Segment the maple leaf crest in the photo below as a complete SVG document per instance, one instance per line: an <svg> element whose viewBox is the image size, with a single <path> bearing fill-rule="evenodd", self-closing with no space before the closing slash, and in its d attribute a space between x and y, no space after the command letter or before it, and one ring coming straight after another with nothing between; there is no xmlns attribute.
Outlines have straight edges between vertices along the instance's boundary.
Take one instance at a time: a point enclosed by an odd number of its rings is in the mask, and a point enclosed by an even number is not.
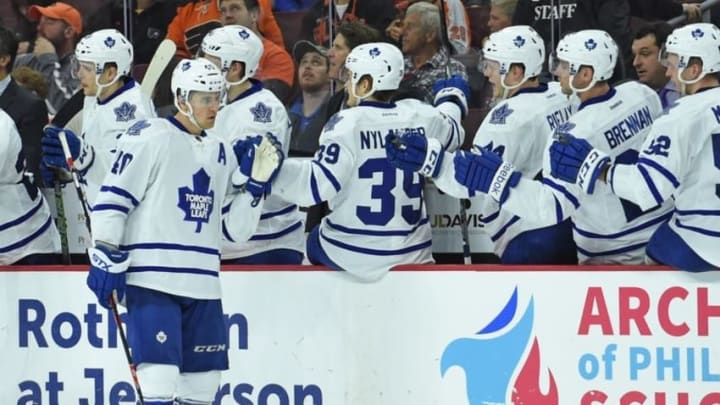
<svg viewBox="0 0 720 405"><path fill-rule="evenodd" d="M510 109L507 103L494 110L491 115L490 124L505 125L507 117L511 115L515 110Z"/></svg>
<svg viewBox="0 0 720 405"><path fill-rule="evenodd" d="M255 122L266 123L271 123L272 108L261 102L258 102L255 106L250 108L250 111L253 115L253 119Z"/></svg>
<svg viewBox="0 0 720 405"><path fill-rule="evenodd" d="M185 215L183 219L190 222L196 222L196 227L195 232L199 234L203 223L208 223L213 210L214 200L214 191L210 190L210 178L203 168L193 175L193 188L185 187L178 188L178 207L183 211Z"/></svg>
<svg viewBox="0 0 720 405"><path fill-rule="evenodd" d="M119 107L113 109L116 116L116 121L121 122L127 122L135 120L135 113L137 109L137 106L133 104L127 102L123 102Z"/></svg>

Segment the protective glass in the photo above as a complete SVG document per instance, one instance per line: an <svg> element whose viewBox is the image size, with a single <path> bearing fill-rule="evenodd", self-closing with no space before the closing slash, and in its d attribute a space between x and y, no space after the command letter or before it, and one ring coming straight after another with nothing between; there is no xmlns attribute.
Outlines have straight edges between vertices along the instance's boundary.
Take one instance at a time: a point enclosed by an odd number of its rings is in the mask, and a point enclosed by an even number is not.
<svg viewBox="0 0 720 405"><path fill-rule="evenodd" d="M197 108L202 108L219 107L223 105L225 96L224 91L216 92L207 92L191 91L189 98L191 104Z"/></svg>

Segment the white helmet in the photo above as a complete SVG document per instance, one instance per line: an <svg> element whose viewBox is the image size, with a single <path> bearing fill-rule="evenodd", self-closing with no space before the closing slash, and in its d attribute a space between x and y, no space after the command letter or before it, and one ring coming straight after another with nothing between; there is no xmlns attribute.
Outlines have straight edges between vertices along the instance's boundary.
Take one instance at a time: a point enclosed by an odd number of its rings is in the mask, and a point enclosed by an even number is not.
<svg viewBox="0 0 720 405"><path fill-rule="evenodd" d="M540 74L545 60L545 50L543 38L531 27L524 25L507 27L490 35L483 48L483 59L490 60L500 63L501 84L507 91L518 87L527 80ZM505 75L509 72L511 64L522 64L524 68L524 77L517 85L509 86L505 85Z"/></svg>
<svg viewBox="0 0 720 405"><path fill-rule="evenodd" d="M115 29L103 29L94 32L82 38L75 47L75 60L82 62L90 62L94 64L98 94L102 88L109 86L118 80L122 76L130 76L133 59L133 46L122 33ZM104 69L106 63L114 63L117 67L117 75L109 84L101 85L98 80Z"/></svg>
<svg viewBox="0 0 720 405"><path fill-rule="evenodd" d="M205 54L220 58L221 64L220 68L223 73L227 72L233 62L240 62L244 63L245 69L245 75L237 82L227 83L230 85L242 83L255 74L264 51L262 40L250 29L240 25L230 25L218 28L209 32L203 39L201 46L202 50Z"/></svg>
<svg viewBox="0 0 720 405"><path fill-rule="evenodd" d="M618 56L618 49L617 45L610 35L606 32L601 30L584 30L565 35L560 41L557 46L556 53L556 58L569 64L570 76L570 87L576 92L580 92L585 91L594 86L596 82L608 80L612 77ZM593 77L589 85L583 89L575 89L572 83L574 78L581 66L588 66L593 68Z"/></svg>
<svg viewBox="0 0 720 405"><path fill-rule="evenodd" d="M356 47L350 52L345 61L345 68L352 72L351 83L352 96L356 97L355 88L357 84L363 76L368 75L372 78L372 88L369 93L362 97L357 97L361 99L369 97L376 91L390 90L394 90L398 89L404 74L404 60L402 52L395 46L388 43L377 42L373 43L367 43Z"/></svg>
<svg viewBox="0 0 720 405"><path fill-rule="evenodd" d="M686 84L696 83L700 80L707 74L715 73L720 71L720 29L714 25L709 23L694 23L676 29L667 37L661 57L664 61L669 53L676 54L679 58L677 75L680 82ZM690 81L686 81L680 77L692 57L699 58L702 62L702 72L697 78Z"/></svg>
<svg viewBox="0 0 720 405"><path fill-rule="evenodd" d="M173 72L171 80L171 87L174 97L174 104L178 111L188 117L193 124L200 128L200 126L194 118L192 107L189 103L190 94L192 91L207 92L215 92L219 93L220 100L223 100L225 85L225 81L222 74L217 66L207 59L201 58L195 59L183 59L178 63ZM179 105L179 99L183 99L188 104L189 112L183 111Z"/></svg>

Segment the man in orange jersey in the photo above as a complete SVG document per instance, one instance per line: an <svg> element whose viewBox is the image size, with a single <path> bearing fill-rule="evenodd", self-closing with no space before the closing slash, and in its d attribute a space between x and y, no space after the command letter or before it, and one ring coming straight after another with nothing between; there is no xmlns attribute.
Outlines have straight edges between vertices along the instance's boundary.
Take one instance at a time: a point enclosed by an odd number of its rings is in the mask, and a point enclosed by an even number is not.
<svg viewBox="0 0 720 405"><path fill-rule="evenodd" d="M167 37L175 42L177 49L177 56L181 58L187 58L196 54L205 35L209 31L222 25L221 18L219 0L193 0L177 8L177 14L168 27ZM259 0L259 17L257 25L263 36L281 47L284 47L282 33L274 17L272 10L271 0Z"/></svg>
<svg viewBox="0 0 720 405"><path fill-rule="evenodd" d="M220 13L223 25L239 25L249 28L261 39L264 49L258 68L253 77L263 82L263 87L271 91L283 102L287 102L294 82L294 64L291 57L284 47L278 45L263 35L258 26L261 10L260 4L262 0L219 0Z"/></svg>

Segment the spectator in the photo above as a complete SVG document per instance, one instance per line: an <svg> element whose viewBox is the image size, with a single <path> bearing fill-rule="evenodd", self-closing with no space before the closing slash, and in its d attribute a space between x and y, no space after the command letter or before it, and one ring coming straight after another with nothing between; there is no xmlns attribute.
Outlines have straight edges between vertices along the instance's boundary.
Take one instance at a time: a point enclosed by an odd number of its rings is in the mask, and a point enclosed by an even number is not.
<svg viewBox="0 0 720 405"><path fill-rule="evenodd" d="M488 27L491 33L497 32L504 28L512 25L514 15L517 3L517 0L492 0L488 23ZM477 44L480 46L483 44Z"/></svg>
<svg viewBox="0 0 720 405"><path fill-rule="evenodd" d="M301 39L309 40L319 45L330 46L330 41L342 25L351 22L356 22L368 25L382 33L390 24L396 14L393 0L316 0L315 4L309 9L303 18L301 33ZM330 34L327 22L330 14L332 14L332 37Z"/></svg>
<svg viewBox="0 0 720 405"><path fill-rule="evenodd" d="M639 28L635 35L632 45L633 59L633 65L639 81L649 86L657 92L661 100L663 108L667 108L671 104L680 97L680 95L671 79L666 76L666 67L661 64L659 59L660 49L663 44L672 31L672 28L665 22L660 21L653 23L647 24Z"/></svg>
<svg viewBox="0 0 720 405"><path fill-rule="evenodd" d="M471 34L470 21L462 1L458 0L444 0L447 35L447 38L455 54L465 54L470 50ZM420 0L411 0L409 1L404 1L397 5L398 13L395 18L386 29L385 33L388 38L400 44L403 28L403 23L406 9L409 5L419 1L424 1L432 3L440 8L440 1Z"/></svg>
<svg viewBox="0 0 720 405"><path fill-rule="evenodd" d="M218 0L193 0L177 8L177 14L168 27L168 33L167 37L175 42L177 46L177 56L181 58L187 58L196 54L206 33L213 29L222 26ZM260 16L257 24L260 32L270 40L281 47L284 47L282 33L272 13L271 0L259 0Z"/></svg>
<svg viewBox="0 0 720 405"><path fill-rule="evenodd" d="M100 29L113 28L124 33L134 46L134 61L136 65L149 63L161 41L165 39L168 30L168 26L175 16L179 0L133 0L129 2L120 0L114 0L103 4L90 18L87 26L89 33ZM126 32L124 24L125 4L129 5L127 12L131 14L129 32Z"/></svg>
<svg viewBox="0 0 720 405"><path fill-rule="evenodd" d="M20 135L23 150L25 155L27 170L33 174L35 185L41 185L39 167L41 156L41 141L43 127L48 121L47 109L43 99L21 86L17 82L11 75L16 54L18 43L13 33L3 27L0 27L0 106L12 119Z"/></svg>
<svg viewBox="0 0 720 405"><path fill-rule="evenodd" d="M440 35L440 14L437 6L423 2L418 2L408 7L404 21L404 25L402 41L402 49L405 59L405 75L400 86L404 90L413 90L417 96L428 103L432 103L433 99L432 86L437 80L455 75L461 76L464 80L468 80L466 69L462 63L450 57L442 42Z"/></svg>
<svg viewBox="0 0 720 405"><path fill-rule="evenodd" d="M288 52L282 47L263 37L258 27L260 9L258 0L218 0L223 25L239 25L249 28L261 39L264 49L258 68L253 77L263 82L263 87L273 92L283 103L288 100L294 81L294 64Z"/></svg>
<svg viewBox="0 0 720 405"><path fill-rule="evenodd" d="M49 84L47 102L50 113L54 115L79 87L79 80L73 77L71 70L71 63L76 42L82 32L82 18L78 10L66 3L58 2L47 7L31 6L28 13L30 20L38 22L38 35L32 53L19 55L14 66L28 66L41 72Z"/></svg>
<svg viewBox="0 0 720 405"><path fill-rule="evenodd" d="M298 41L293 50L293 56L298 66L298 83L301 91L290 105L288 112L292 126L289 156L312 157L319 146L318 139L325 121L321 115L323 107L327 103L330 93L329 62L326 49L318 46L308 41Z"/></svg>

